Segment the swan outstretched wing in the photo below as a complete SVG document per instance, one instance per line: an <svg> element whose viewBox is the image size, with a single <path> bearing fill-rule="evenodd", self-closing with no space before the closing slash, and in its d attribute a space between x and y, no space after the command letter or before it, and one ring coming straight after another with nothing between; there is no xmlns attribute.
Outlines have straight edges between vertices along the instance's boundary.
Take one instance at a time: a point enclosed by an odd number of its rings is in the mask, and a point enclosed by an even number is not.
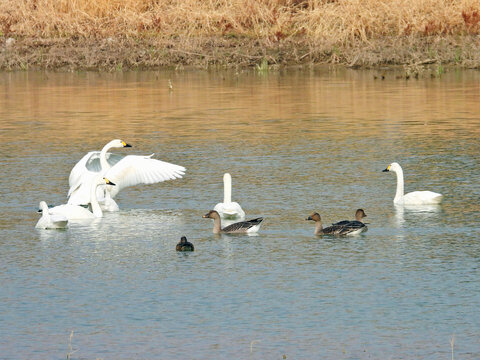
<svg viewBox="0 0 480 360"><path fill-rule="evenodd" d="M72 169L69 178L69 184L70 188L68 194L69 198L75 190L79 189L81 185L87 183L86 190L87 198L89 194L90 184L93 178L101 172L102 170L100 162L100 151L91 151L84 156ZM111 153L106 153L106 159L110 166L113 166L121 160L124 156L119 154Z"/></svg>
<svg viewBox="0 0 480 360"><path fill-rule="evenodd" d="M152 158L153 154L149 156L130 155L126 156L108 170L108 171L103 175L117 185L110 189L110 194L113 198L118 192L124 188L141 184L151 184L183 177L186 170L184 167Z"/></svg>

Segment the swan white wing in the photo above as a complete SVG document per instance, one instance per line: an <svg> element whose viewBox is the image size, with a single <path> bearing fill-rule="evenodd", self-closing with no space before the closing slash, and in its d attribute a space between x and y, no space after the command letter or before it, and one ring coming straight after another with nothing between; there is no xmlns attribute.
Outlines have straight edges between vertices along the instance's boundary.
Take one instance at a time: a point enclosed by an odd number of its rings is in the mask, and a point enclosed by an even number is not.
<svg viewBox="0 0 480 360"><path fill-rule="evenodd" d="M112 187L107 187L110 192L110 196L113 197L124 188L141 184L151 184L171 180L182 177L186 171L184 167L152 158L153 154L149 156L127 155L105 173L104 176L117 185Z"/></svg>
<svg viewBox="0 0 480 360"><path fill-rule="evenodd" d="M442 201L443 195L430 191L416 191L405 194L403 198L403 203L407 205L412 204L410 205L415 205L415 204L419 205L438 204Z"/></svg>
<svg viewBox="0 0 480 360"><path fill-rule="evenodd" d="M78 198L68 203L77 204L81 204L88 203L89 194L91 181L95 178L95 176L102 172L100 161L100 151L91 151L84 156L74 167L71 172L69 178L69 184L70 188L68 193L68 197L72 196L73 193L80 191L81 194L76 193L74 196ZM113 153L106 153L106 157L107 161L111 167L120 161L125 156Z"/></svg>
<svg viewBox="0 0 480 360"><path fill-rule="evenodd" d="M225 203L219 203L215 205L214 210L218 212L222 219L235 219L244 220L245 218L245 213L241 207L237 202L231 202L227 204Z"/></svg>
<svg viewBox="0 0 480 360"><path fill-rule="evenodd" d="M91 157L96 155L98 157L100 152L96 151L92 151L88 153L79 161L76 164L72 169L69 176L69 187L70 185L69 195L77 188L81 185L82 178L88 171L86 167L87 163Z"/></svg>

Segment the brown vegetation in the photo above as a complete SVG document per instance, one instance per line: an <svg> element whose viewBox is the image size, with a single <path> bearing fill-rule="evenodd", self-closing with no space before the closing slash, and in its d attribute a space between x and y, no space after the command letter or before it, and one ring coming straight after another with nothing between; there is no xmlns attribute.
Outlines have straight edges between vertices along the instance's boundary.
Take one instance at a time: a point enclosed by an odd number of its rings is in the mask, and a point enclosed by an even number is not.
<svg viewBox="0 0 480 360"><path fill-rule="evenodd" d="M75 58L73 67L105 66L122 64L126 66L158 66L175 64L253 64L264 58L273 63L296 63L324 61L366 65L412 62L418 59L395 55L395 51L405 52L409 49L398 49L398 44L413 45L412 52L418 55L417 49L428 51L420 56L420 61L432 56L432 50L438 54L444 46L452 48L456 55L438 61L461 63L466 66L478 66L478 58L468 58L467 54L475 54L479 48L480 20L480 0L167 0L0 0L0 34L4 41L11 37L17 40L6 55L6 45L0 59L0 67L17 67L13 58L23 58L27 65L56 66L65 61L55 57L56 51L62 53L62 45ZM91 53L97 53L99 60L94 60ZM135 59L125 56L130 53ZM82 64L80 53L85 59Z"/></svg>

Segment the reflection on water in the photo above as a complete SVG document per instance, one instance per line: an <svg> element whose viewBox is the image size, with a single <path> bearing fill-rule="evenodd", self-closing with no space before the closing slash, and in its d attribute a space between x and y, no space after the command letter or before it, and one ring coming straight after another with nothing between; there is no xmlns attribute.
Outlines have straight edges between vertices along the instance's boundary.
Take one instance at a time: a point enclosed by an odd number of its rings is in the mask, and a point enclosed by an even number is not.
<svg viewBox="0 0 480 360"><path fill-rule="evenodd" d="M395 214L395 219L397 223L397 227L402 227L405 223L405 213L411 217L415 221L419 222L438 219L441 223L441 217L442 205L404 205L394 204Z"/></svg>
<svg viewBox="0 0 480 360"><path fill-rule="evenodd" d="M0 347L3 359L65 357L72 329L74 358L192 358L282 358L365 359L404 358L435 359L450 357L450 336L456 335L455 356L464 359L478 359L478 283L480 191L478 157L480 73L471 71L446 73L441 79L375 81L374 72L318 69L309 71L274 72L261 76L253 72L194 72L76 73L72 74L29 72L0 74L0 128L3 136L0 161L2 166L0 236ZM135 147L114 151L123 154L147 154L188 168L184 179L126 189L117 198L121 211L87 223L73 223L64 231L36 230L38 201L45 200L49 205L66 203L69 171L86 152L99 149L113 138L121 138ZM265 220L257 236L213 235L212 222L201 217L223 198L223 173L230 172L235 180L232 198L240 203L248 219L263 216ZM444 194L441 207L397 207L392 201L396 183L381 171L395 160L407 169L405 192L423 188ZM356 208L366 209L369 232L350 238L320 238L313 236L313 226L303 219L317 210L326 224L352 217ZM177 254L175 246L184 234L196 247L192 254Z"/></svg>

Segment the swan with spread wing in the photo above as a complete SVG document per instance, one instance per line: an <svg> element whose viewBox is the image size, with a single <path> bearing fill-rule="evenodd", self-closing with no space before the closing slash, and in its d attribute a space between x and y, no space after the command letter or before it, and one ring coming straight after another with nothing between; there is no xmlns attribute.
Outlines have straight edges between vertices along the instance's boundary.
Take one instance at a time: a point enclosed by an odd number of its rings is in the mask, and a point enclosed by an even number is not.
<svg viewBox="0 0 480 360"><path fill-rule="evenodd" d="M116 211L120 208L113 199L121 190L127 187L142 184L151 184L181 178L186 171L184 167L152 158L153 154L148 156L134 155L129 155L125 156L118 154L107 152L113 148L132 147L120 139L115 139L105 145L101 151L92 151L88 153L75 165L70 174L69 181L70 188L68 195L69 197L68 204L79 205L87 205L90 201L91 197L89 191L91 182L99 175L109 178L117 185L114 187L100 187L97 191L97 196L101 206L104 211Z"/></svg>

